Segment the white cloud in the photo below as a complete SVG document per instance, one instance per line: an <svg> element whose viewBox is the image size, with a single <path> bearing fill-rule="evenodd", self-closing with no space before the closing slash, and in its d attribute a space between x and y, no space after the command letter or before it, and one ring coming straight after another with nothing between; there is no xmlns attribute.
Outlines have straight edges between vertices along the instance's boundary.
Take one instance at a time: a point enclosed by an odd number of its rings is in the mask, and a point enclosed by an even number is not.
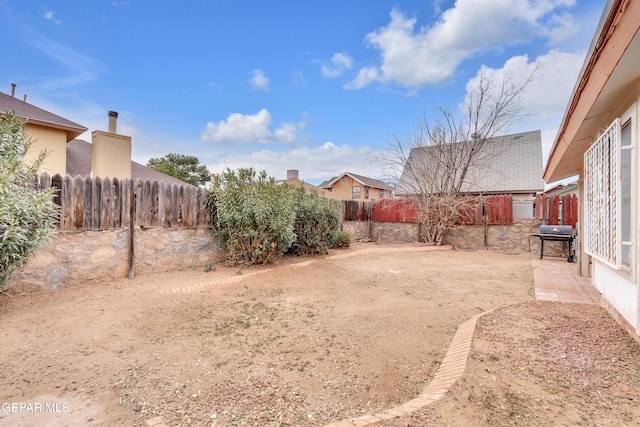
<svg viewBox="0 0 640 427"><path fill-rule="evenodd" d="M321 145L312 147L297 147L282 151L278 151L267 149L256 151L244 156L231 156L217 159L215 163L207 164L208 169L214 173L223 172L227 167L233 169L240 167L252 167L258 170L266 170L269 175L279 179L285 179L287 169L296 169L300 171L300 179L316 184L346 171L376 178L382 175L381 169L376 165L371 163L369 159L372 155L370 147L366 146L355 147L347 145L337 145L332 142L327 142Z"/></svg>
<svg viewBox="0 0 640 427"><path fill-rule="evenodd" d="M545 161L552 145L574 87L585 57L585 52L572 53L562 52L558 50L551 50L547 54L539 56L535 60L530 62L528 56L516 56L507 60L502 68L496 69L483 66L476 76L467 82L467 94L477 85L478 77L482 72L487 77L500 82L505 75L511 76L515 85L522 84L535 71L534 78L527 87L521 98L523 113L529 114L522 122L514 125L512 131L516 132L540 129L542 131L543 155Z"/></svg>
<svg viewBox="0 0 640 427"><path fill-rule="evenodd" d="M380 66L361 69L356 79L347 85L344 89L358 89L376 81L384 83L394 83L407 88L418 88L424 85L442 83L453 76L460 63L465 59L481 51L530 41L536 38L545 37L555 44L578 31L573 18L565 9L573 5L576 0L498 0L492 1L458 0L453 7L445 11L433 26L416 29L417 19L405 17L396 7L390 13L391 19L388 25L367 34L365 39L368 45L379 51L381 59Z"/></svg>
<svg viewBox="0 0 640 427"><path fill-rule="evenodd" d="M307 85L307 81L302 71L298 70L294 70L292 77L293 83L297 86L306 87Z"/></svg>
<svg viewBox="0 0 640 427"><path fill-rule="evenodd" d="M250 81L251 86L255 89L261 90L265 90L265 91L269 90L269 78L267 78L263 70L259 69L254 69L252 72L252 77Z"/></svg>
<svg viewBox="0 0 640 427"><path fill-rule="evenodd" d="M507 75L515 85L522 85L527 78L533 74L534 78L528 85L521 98L523 108L525 113L529 114L539 120L546 120L557 119L562 116L564 112L584 59L584 53L568 53L555 50L551 50L546 54L540 56L530 63L527 55L513 57L506 61L503 68L495 69L484 66L479 70L477 75L467 83L467 93L477 86L480 73L490 79L499 82Z"/></svg>
<svg viewBox="0 0 640 427"><path fill-rule="evenodd" d="M224 142L236 144L244 144L259 143L263 144L276 142L285 143L292 143L296 138L297 131L304 128L305 124L304 120L298 123L283 122L273 131L270 130L273 120L271 115L268 110L262 109L256 114L250 115L246 115L239 113L233 113L228 118L217 123L208 122L206 128L201 134L201 141L206 142Z"/></svg>
<svg viewBox="0 0 640 427"><path fill-rule="evenodd" d="M322 65L321 71L322 75L327 78L336 78L340 76L347 70L351 69L354 64L352 57L345 53L341 52L333 54L331 61L333 66Z"/></svg>
<svg viewBox="0 0 640 427"><path fill-rule="evenodd" d="M55 12L47 9L45 7L45 11L43 15L43 16L46 20L50 21L56 25L60 25L62 24L62 20L57 18Z"/></svg>

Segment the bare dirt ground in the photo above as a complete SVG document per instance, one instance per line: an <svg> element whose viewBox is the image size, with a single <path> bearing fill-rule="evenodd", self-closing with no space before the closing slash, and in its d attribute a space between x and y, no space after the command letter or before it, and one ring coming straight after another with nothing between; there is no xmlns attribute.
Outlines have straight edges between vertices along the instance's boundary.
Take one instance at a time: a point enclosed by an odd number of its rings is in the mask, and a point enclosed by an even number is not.
<svg viewBox="0 0 640 427"><path fill-rule="evenodd" d="M497 307L534 299L531 255L501 255L486 251L405 251L415 246L395 246L393 251L377 252L382 247L368 244L331 254L354 254L349 257L317 258L307 266L285 265L310 260L301 258L287 259L271 271L216 266L215 270L149 275L52 291L15 289L0 297L0 405L0 426L127 426L140 426L160 415L168 426L316 426L382 411L415 397L434 376L458 325L476 314ZM390 421L386 425L550 425L575 425L576 421L588 425L631 425L638 422L640 350L598 307L571 305L572 311L559 304L529 303L502 309L481 319L468 372L447 397L414 415Z"/></svg>

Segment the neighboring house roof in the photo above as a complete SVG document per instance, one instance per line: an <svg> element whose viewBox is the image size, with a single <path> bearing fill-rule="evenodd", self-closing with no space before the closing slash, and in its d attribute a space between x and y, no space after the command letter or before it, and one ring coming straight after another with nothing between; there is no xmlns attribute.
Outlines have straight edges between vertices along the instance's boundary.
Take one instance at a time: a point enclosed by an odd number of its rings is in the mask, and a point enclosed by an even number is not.
<svg viewBox="0 0 640 427"><path fill-rule="evenodd" d="M483 160L471 166L467 174L468 179L462 189L463 192L500 194L531 193L541 192L544 188L542 177L543 170L541 132L537 130L491 138L484 146L483 151L476 157ZM396 188L396 195L409 194L415 193L415 188L421 188L415 182L412 174L408 172L409 166L418 167L422 164L427 166L430 154L435 152L436 147L427 146L412 149L402 175Z"/></svg>
<svg viewBox="0 0 640 427"><path fill-rule="evenodd" d="M73 176L89 176L91 172L91 158L92 148L90 143L86 141L78 139L74 139L67 144L67 174ZM131 177L145 180L163 182L171 184L184 185L191 185L178 179L133 161L131 161Z"/></svg>
<svg viewBox="0 0 640 427"><path fill-rule="evenodd" d="M544 174L545 182L551 182L581 174L583 166L583 155L593 142L593 138L603 126L612 120L612 116L622 100L632 91L634 83L640 76L640 1L629 1L609 0L606 4L600 21L575 86L549 157Z"/></svg>
<svg viewBox="0 0 640 427"><path fill-rule="evenodd" d="M67 133L67 142L75 138L86 131L87 128L74 122L35 106L9 95L0 92L0 112L8 112L12 111L18 116L27 119L29 123L65 130Z"/></svg>
<svg viewBox="0 0 640 427"><path fill-rule="evenodd" d="M305 191L310 192L317 191L315 192L321 193L321 189L311 184L305 182L301 180L293 178L289 179L279 180L275 180L276 185L280 185L285 183L294 186L298 186L302 185L305 189Z"/></svg>
<svg viewBox="0 0 640 427"><path fill-rule="evenodd" d="M377 188L392 191L395 189L393 187L380 180L375 179L352 173L348 172L344 172L344 173L336 177L334 177L320 184L318 187L327 189L332 187L336 182L345 176L349 176L350 177L364 186L372 188Z"/></svg>

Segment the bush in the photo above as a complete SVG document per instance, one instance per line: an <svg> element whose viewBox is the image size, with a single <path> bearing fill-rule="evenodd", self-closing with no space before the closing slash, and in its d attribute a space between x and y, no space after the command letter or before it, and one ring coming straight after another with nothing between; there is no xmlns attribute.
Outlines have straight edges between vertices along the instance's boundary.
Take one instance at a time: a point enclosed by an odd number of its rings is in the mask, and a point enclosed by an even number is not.
<svg viewBox="0 0 640 427"><path fill-rule="evenodd" d="M300 187L300 194L298 202L294 227L296 238L289 251L290 252L298 255L327 253L329 248L333 247L337 237L342 212L342 208L340 202L322 197L316 193L308 194L304 194L304 189Z"/></svg>
<svg viewBox="0 0 640 427"><path fill-rule="evenodd" d="M335 243L334 242L334 247L339 248L347 248L350 246L351 238L350 234L348 232L340 231L337 233L337 237Z"/></svg>
<svg viewBox="0 0 640 427"><path fill-rule="evenodd" d="M299 193L296 189L288 185L276 185L273 179L267 179L266 172L256 173L253 168L242 168L235 171L228 169L221 175L215 177L212 189L208 195L208 204L214 227L227 260L237 264L247 263L254 264L266 264L279 258L295 241L294 224Z"/></svg>
<svg viewBox="0 0 640 427"><path fill-rule="evenodd" d="M26 263L30 255L54 233L59 213L58 206L52 201L56 189L39 190L34 183L37 175L37 171L46 155L43 151L32 164L25 163L25 156L33 141L23 133L24 121L12 113L0 114L0 291L4 288L10 276Z"/></svg>

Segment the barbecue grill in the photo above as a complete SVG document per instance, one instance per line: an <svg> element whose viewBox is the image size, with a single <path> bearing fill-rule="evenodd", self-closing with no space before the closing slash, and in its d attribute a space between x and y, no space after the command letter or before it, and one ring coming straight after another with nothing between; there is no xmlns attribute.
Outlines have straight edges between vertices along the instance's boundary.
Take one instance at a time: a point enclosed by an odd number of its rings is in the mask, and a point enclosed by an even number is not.
<svg viewBox="0 0 640 427"><path fill-rule="evenodd" d="M567 262L574 262L575 254L573 246L573 242L575 238L574 229L571 225L543 225L540 226L539 233L530 235L533 237L538 237L540 240L540 259L543 259L545 241L559 241L568 243L568 255Z"/></svg>

